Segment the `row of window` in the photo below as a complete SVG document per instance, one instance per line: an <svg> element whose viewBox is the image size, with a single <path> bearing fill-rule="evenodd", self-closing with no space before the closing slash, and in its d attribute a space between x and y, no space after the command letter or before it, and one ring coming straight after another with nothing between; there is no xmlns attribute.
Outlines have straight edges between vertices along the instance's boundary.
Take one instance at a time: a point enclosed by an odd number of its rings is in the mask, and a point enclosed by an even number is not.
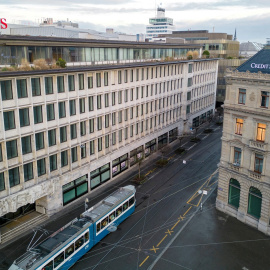
<svg viewBox="0 0 270 270"><path fill-rule="evenodd" d="M150 112L157 111L157 109L166 108L171 105L181 103L181 94L177 94L164 98L136 106L136 118L140 109L142 115L147 114ZM16 128L15 111L4 111L3 114L4 122L4 126L5 130L10 130ZM30 125L29 108L23 108L19 110L19 117L20 127L24 127ZM43 123L43 105L33 106L33 119L35 124ZM51 121L56 119L55 103L51 103L46 105L46 109L47 121ZM66 101L58 102L58 113L59 119L66 117ZM76 115L76 100L69 100L69 115L72 116ZM79 100L79 111L81 114L87 112L85 111L86 105L86 101L84 97ZM94 111L94 97L92 96L88 98L89 111ZM97 109L102 109L102 104L101 99L102 95L99 95L96 97L97 101ZM105 107L109 107L108 94L104 94L105 103ZM134 118L133 117L133 111L135 107L130 107L130 119ZM125 116L126 121L127 119L128 109L124 109ZM117 115L122 114L122 110Z"/></svg>
<svg viewBox="0 0 270 270"><path fill-rule="evenodd" d="M86 232L86 233L76 240L71 244L62 252L59 254L48 263L44 266L43 265L42 270L51 270L56 269L66 260L75 252L79 250L82 246L86 245L89 241L89 232Z"/></svg>
<svg viewBox="0 0 270 270"><path fill-rule="evenodd" d="M261 123L257 123L256 134L256 141L263 142L265 142L266 136L266 124ZM243 135L243 129L244 119L238 118L236 118L235 133L235 134L239 135Z"/></svg>
<svg viewBox="0 0 270 270"><path fill-rule="evenodd" d="M269 108L269 100L270 92L265 91L261 91L261 97L260 106L263 108ZM245 105L246 103L246 89L239 88L241 89L239 89L238 98L238 104L242 104Z"/></svg>
<svg viewBox="0 0 270 270"><path fill-rule="evenodd" d="M110 213L100 221L97 221L96 224L96 235L97 235L110 224L115 221L115 219L119 218L124 212L128 210L128 208L132 207L134 205L135 199L136 198L132 197L121 205L114 211L113 211Z"/></svg>
<svg viewBox="0 0 270 270"><path fill-rule="evenodd" d="M263 166L264 156L262 154L256 153L255 152L254 161L254 172L261 174L263 171ZM234 150L233 163L235 166L239 166L241 165L242 155L242 149L238 147L234 147Z"/></svg>
<svg viewBox="0 0 270 270"><path fill-rule="evenodd" d="M254 187L250 187L248 197L248 204L247 213L257 219L259 219L261 215L262 194L261 193L258 189ZM238 209L239 208L240 200L240 196L241 190L240 183L235 179L231 178L229 183L229 187L228 202L229 204Z"/></svg>

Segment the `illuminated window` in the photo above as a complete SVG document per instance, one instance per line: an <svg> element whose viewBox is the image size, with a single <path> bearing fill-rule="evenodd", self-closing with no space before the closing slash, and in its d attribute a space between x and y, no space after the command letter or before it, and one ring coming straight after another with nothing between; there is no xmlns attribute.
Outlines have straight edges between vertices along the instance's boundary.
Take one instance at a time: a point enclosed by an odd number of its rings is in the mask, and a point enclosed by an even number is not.
<svg viewBox="0 0 270 270"><path fill-rule="evenodd" d="M256 139L257 141L261 141L264 142L265 140L265 134L266 128L266 124L258 123L257 128L257 135Z"/></svg>
<svg viewBox="0 0 270 270"><path fill-rule="evenodd" d="M237 118L236 119L236 127L235 134L242 135L243 121L243 119Z"/></svg>

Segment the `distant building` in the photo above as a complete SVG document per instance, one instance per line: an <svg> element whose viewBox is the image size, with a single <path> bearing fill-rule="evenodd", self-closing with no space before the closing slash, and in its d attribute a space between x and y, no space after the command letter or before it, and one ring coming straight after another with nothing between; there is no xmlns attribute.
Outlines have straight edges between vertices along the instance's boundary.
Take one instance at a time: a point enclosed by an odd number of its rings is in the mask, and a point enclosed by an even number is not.
<svg viewBox="0 0 270 270"><path fill-rule="evenodd" d="M165 17L165 9L158 7L157 10L157 16L149 19L149 25L146 26L146 39L149 39L149 41L153 41L152 39L160 34L171 34L174 29L173 23L173 19L168 17Z"/></svg>
<svg viewBox="0 0 270 270"><path fill-rule="evenodd" d="M256 54L256 53L262 49L263 49L264 45L260 43L255 42L251 42L247 41L249 42L244 42L240 44L239 53L240 56L242 57L249 58Z"/></svg>
<svg viewBox="0 0 270 270"><path fill-rule="evenodd" d="M239 220L254 227L270 236L270 226L269 222L270 218L270 158L269 154L270 150L270 127L269 125L270 113L269 101L270 97L270 50L263 49L235 70L228 72L226 78L227 83L226 96L224 104L224 118L222 142L222 151L219 169L218 192L216 203L217 209L235 217Z"/></svg>

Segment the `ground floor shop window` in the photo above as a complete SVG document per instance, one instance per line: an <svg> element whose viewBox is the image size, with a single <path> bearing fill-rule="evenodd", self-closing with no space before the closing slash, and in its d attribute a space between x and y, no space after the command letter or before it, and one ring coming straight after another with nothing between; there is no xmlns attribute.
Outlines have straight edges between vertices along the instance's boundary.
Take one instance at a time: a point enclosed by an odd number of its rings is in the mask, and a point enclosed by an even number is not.
<svg viewBox="0 0 270 270"><path fill-rule="evenodd" d="M194 128L199 126L200 125L200 121L199 116L193 119L192 127Z"/></svg>
<svg viewBox="0 0 270 270"><path fill-rule="evenodd" d="M170 143L177 139L178 132L178 128L176 128L169 131L169 143Z"/></svg>
<svg viewBox="0 0 270 270"><path fill-rule="evenodd" d="M71 202L80 197L88 192L88 185L87 178L88 180L88 176L87 174L67 184L62 187L63 191L63 204L65 205Z"/></svg>
<svg viewBox="0 0 270 270"><path fill-rule="evenodd" d="M145 157L149 156L150 154L156 151L156 139L154 139L145 144Z"/></svg>
<svg viewBox="0 0 270 270"><path fill-rule="evenodd" d="M132 166L141 159L143 158L143 145L135 149L130 152L130 166Z"/></svg>
<svg viewBox="0 0 270 270"><path fill-rule="evenodd" d="M168 133L166 133L158 137L158 148L160 149L168 143Z"/></svg>
<svg viewBox="0 0 270 270"><path fill-rule="evenodd" d="M113 177L126 170L127 168L128 170L128 154L126 154L112 161L112 177Z"/></svg>
<svg viewBox="0 0 270 270"><path fill-rule="evenodd" d="M239 208L240 194L240 185L238 181L234 179L230 179L229 188L229 190L228 203L238 209Z"/></svg>
<svg viewBox="0 0 270 270"><path fill-rule="evenodd" d="M105 182L109 180L110 178L110 163L108 163L103 166L91 172L90 173L90 185L91 189L93 189Z"/></svg>
<svg viewBox="0 0 270 270"><path fill-rule="evenodd" d="M248 214L249 214L258 219L259 219L261 215L261 210L262 196L261 192L258 189L254 187L250 187L249 191L248 206Z"/></svg>

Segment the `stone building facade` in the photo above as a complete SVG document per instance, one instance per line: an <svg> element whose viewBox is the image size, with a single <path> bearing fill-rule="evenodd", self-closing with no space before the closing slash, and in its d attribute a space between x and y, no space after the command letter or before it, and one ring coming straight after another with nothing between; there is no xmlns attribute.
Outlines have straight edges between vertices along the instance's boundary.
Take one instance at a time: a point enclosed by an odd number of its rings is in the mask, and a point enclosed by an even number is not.
<svg viewBox="0 0 270 270"><path fill-rule="evenodd" d="M265 57L270 51L260 51L256 56L242 65L235 71L228 71L226 78L227 85L226 94L226 99L224 105L224 118L222 142L222 151L219 170L218 191L216 208L235 217L241 221L255 227L266 234L270 234L269 220L270 216L270 150L269 146L270 140L270 112L269 107L270 85L270 77L269 70L263 66L269 57Z"/></svg>

